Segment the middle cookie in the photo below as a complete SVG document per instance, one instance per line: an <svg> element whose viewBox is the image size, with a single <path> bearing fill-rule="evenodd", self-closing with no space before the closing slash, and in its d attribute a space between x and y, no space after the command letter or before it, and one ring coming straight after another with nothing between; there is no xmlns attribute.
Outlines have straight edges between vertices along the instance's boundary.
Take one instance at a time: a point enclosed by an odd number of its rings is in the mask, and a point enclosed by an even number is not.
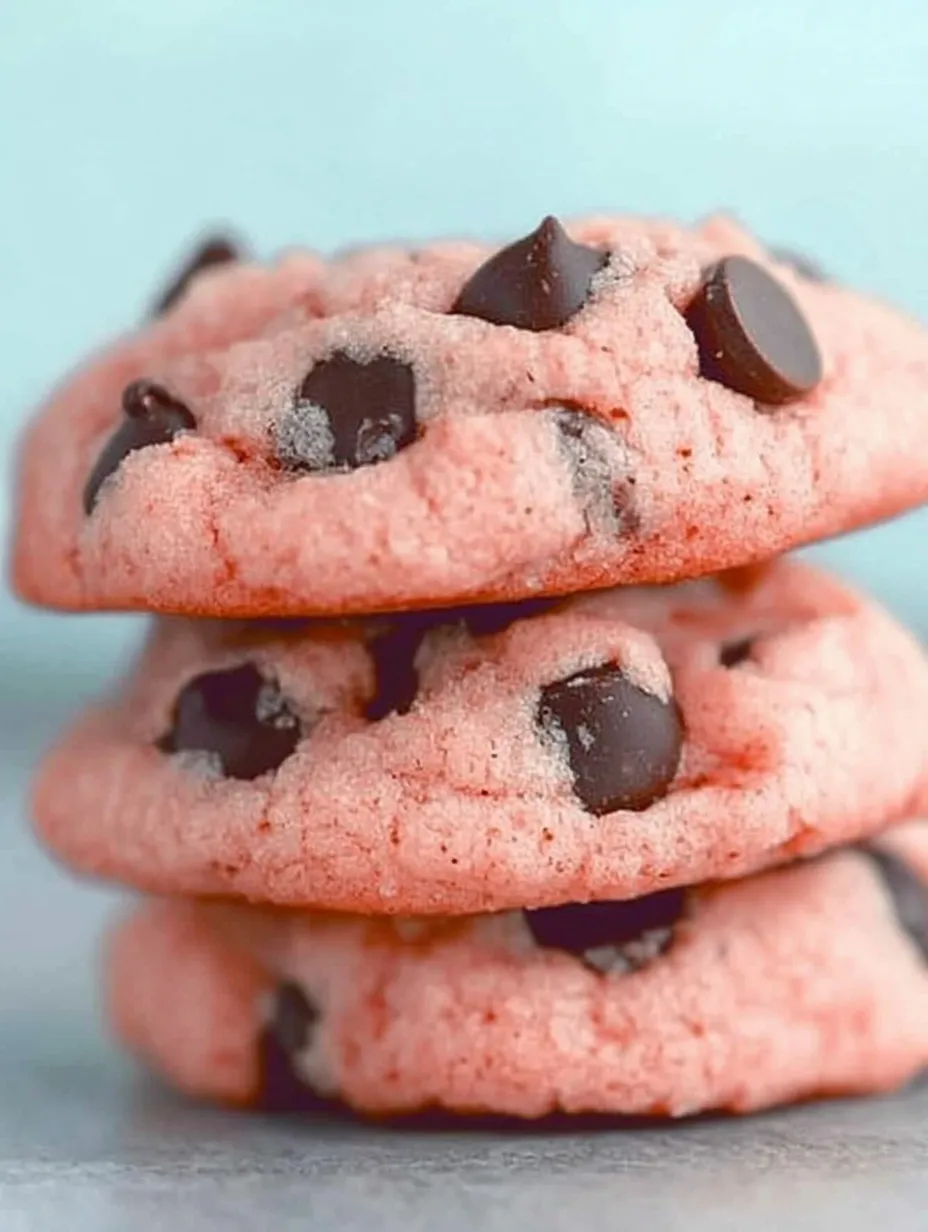
<svg viewBox="0 0 928 1232"><path fill-rule="evenodd" d="M243 897L253 901L370 913L455 914L638 896L669 886L737 876L879 830L928 806L928 729L911 717L928 712L928 660L916 642L877 607L817 570L782 560L758 575L648 590L625 589L518 607L484 607L359 623L160 621L134 673L115 698L84 716L46 760L34 795L37 826L50 847L75 868L159 892Z"/></svg>

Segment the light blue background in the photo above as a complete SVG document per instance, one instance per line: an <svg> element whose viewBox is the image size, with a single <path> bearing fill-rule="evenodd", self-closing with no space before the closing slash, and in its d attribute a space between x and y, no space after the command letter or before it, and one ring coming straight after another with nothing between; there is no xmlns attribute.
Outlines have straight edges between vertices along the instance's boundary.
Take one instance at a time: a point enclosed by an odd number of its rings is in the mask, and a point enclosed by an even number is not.
<svg viewBox="0 0 928 1232"><path fill-rule="evenodd" d="M193 231L215 220L235 222L263 252L294 241L326 248L352 240L449 232L523 234L544 212L659 211L695 217L720 205L734 208L765 238L805 249L841 278L874 289L928 318L928 5L919 0L531 0L150 0L0 0L0 445L7 453L24 415L53 379L92 344L135 320ZM125 621L102 618L65 619L25 611L0 599L0 733L18 794L35 748L124 652L134 631ZM903 612L922 612L928 518L924 513L823 550L830 559L866 580ZM5 828L0 843L9 870L33 861Z"/></svg>

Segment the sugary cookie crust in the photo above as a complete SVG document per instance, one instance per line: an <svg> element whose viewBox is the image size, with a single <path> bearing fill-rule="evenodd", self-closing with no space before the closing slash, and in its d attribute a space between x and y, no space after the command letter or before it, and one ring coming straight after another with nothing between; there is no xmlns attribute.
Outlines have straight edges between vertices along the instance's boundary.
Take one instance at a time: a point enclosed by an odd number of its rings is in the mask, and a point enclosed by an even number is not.
<svg viewBox="0 0 928 1232"><path fill-rule="evenodd" d="M224 905L159 902L143 908L114 935L108 956L110 1020L125 1043L186 1091L214 1098L267 1105L267 1024L289 1048L293 1082L306 1085L307 1106L321 1093L369 1113L406 1112L426 1107L538 1117L557 1110L678 1116L718 1108L742 1112L804 1097L889 1090L915 1075L928 1059L928 981L925 976L926 906L921 878L928 876L924 823L912 823L890 837L891 859L859 850L838 852L739 882L693 891L668 948L636 971L601 974L575 955L536 945L521 913L475 920L407 922L267 911ZM250 985L254 963L265 975L260 990Z"/></svg>
<svg viewBox="0 0 928 1232"><path fill-rule="evenodd" d="M735 223L717 218L692 231L662 222L598 218L569 224L572 240L609 258L591 280L588 301L559 327L534 332L448 311L492 249L459 243L354 252L325 263L297 255L275 269L225 264L202 275L167 316L89 365L56 393L28 433L23 459L13 579L32 601L73 608L141 608L201 615L269 616L357 612L519 598L613 584L673 580L769 557L791 546L891 515L928 497L928 334L913 321L841 287L811 281L778 264ZM765 406L699 372L704 363L687 314L710 263L740 254L773 272L807 320L822 358L823 378L809 393L781 406ZM290 425L307 376L337 354L407 365L415 380L415 407L403 403L390 423L409 413L398 449L382 423L364 447L375 464L325 473L287 470L296 438L317 462L331 446L306 449L304 402L297 437ZM188 407L197 428L128 455L86 515L82 495L96 461L120 419L124 388L140 377L154 382Z"/></svg>
<svg viewBox="0 0 928 1232"><path fill-rule="evenodd" d="M928 735L913 715L928 713L928 662L921 647L879 608L819 571L782 560L741 591L706 580L672 589L622 590L577 597L493 633L473 632L462 622L402 635L378 670L384 625L257 625L171 620L158 626L137 670L111 700L88 711L49 755L37 780L33 807L40 835L54 852L77 869L157 892L233 896L261 902L375 913L450 914L641 895L662 887L732 877L880 830L928 805ZM202 685L217 673L225 720L217 719ZM597 683L605 670L620 692L603 696ZM622 807L601 809L613 790Z"/></svg>

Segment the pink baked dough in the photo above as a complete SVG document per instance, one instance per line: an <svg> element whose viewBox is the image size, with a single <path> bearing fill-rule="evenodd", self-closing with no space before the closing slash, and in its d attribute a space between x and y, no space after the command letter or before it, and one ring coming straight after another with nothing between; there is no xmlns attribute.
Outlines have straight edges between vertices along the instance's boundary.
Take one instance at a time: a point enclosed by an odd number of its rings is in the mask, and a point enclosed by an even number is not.
<svg viewBox="0 0 928 1232"><path fill-rule="evenodd" d="M718 1108L742 1112L804 1097L889 1090L912 1078L928 1061L928 980L922 956L898 924L892 901L869 857L846 850L740 882L693 892L690 913L667 952L636 973L600 975L569 954L536 947L519 914L452 921L403 922L168 901L143 906L115 935L108 954L109 1018L122 1041L186 1092L245 1103L259 1099L258 1039L266 996L241 997L241 966L256 960L266 974L265 995L279 978L300 983L321 1013L312 1033L310 1071L350 1106L378 1114L431 1106L536 1117L555 1111L682 1115ZM928 878L928 825L910 822L891 837L892 846Z"/></svg>
<svg viewBox="0 0 928 1232"><path fill-rule="evenodd" d="M48 755L35 785L34 812L40 837L75 869L157 892L241 897L253 901L374 913L451 914L640 895L664 886L731 877L876 831L928 807L928 728L912 717L928 713L928 660L916 642L880 609L822 572L780 560L740 592L708 580L667 588L599 592L565 601L549 614L521 620L499 635L474 639L463 628L433 631L418 654L419 696L410 713L369 722L363 711L374 690L374 671L361 626L268 626L173 619L159 623L136 671L112 700L90 710ZM687 728L682 763L668 794L643 811L591 816L576 797L566 757L539 734L534 713L542 685L605 662L617 662L639 687L666 698L672 686ZM280 685L302 717L323 716L276 771L246 782L208 775L190 754L168 756L153 746L169 727L176 695L192 676L253 660ZM718 664L720 645L758 634L754 660L729 671Z"/></svg>
<svg viewBox="0 0 928 1232"><path fill-rule="evenodd" d="M167 612L247 616L361 612L562 592L617 583L668 581L766 558L794 545L894 514L928 498L928 333L896 312L836 285L815 284L778 265L742 228L719 218L690 231L669 223L597 217L570 225L573 237L614 253L585 307L560 330L532 333L447 313L461 286L491 249L460 243L354 252L326 263L295 257L277 273L233 266L211 270L167 318L109 352L63 386L32 425L23 454L13 581L26 599L68 608L143 608ZM757 409L750 399L698 376L696 343L683 317L706 263L739 252L772 268L801 305L824 355L825 379L810 396L782 409ZM288 476L270 458L273 429L311 365L339 347L362 359L385 350L415 367L422 438L387 462L339 474ZM120 395L128 380L145 376L162 383L193 410L199 431L130 455L86 519L80 498L92 465L120 418ZM593 495L579 484L551 407L580 407L614 430ZM251 317L249 278L270 297ZM603 510L602 490L610 488L624 511L616 517Z"/></svg>

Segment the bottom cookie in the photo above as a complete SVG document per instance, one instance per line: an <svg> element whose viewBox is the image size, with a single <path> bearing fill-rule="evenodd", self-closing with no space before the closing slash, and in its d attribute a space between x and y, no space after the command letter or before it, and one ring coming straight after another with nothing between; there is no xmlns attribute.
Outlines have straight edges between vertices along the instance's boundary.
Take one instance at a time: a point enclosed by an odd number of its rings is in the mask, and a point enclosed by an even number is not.
<svg viewBox="0 0 928 1232"><path fill-rule="evenodd" d="M928 822L900 826L877 845L845 849L734 883L663 892L626 903L579 905L451 920L374 919L182 901L156 901L142 907L112 935L107 990L111 1020L121 1040L187 1092L228 1102L283 1108L326 1106L333 1100L370 1114L396 1114L431 1108L536 1118L553 1112L680 1116L713 1109L741 1112L812 1096L889 1090L912 1078L928 1060Z"/></svg>

